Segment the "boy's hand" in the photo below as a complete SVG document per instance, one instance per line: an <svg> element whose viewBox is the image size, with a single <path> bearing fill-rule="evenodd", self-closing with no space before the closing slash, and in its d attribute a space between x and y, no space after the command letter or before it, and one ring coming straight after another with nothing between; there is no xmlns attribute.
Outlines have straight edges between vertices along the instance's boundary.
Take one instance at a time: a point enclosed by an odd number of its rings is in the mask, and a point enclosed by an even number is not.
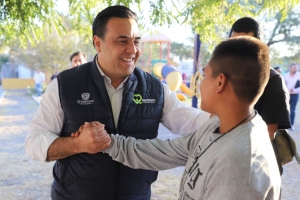
<svg viewBox="0 0 300 200"><path fill-rule="evenodd" d="M77 138L79 136L83 129L84 125L83 125L81 126L80 126L78 130L74 133L71 133L71 137L73 137ZM88 124L90 123L86 122L85 121L85 125L87 123Z"/></svg>

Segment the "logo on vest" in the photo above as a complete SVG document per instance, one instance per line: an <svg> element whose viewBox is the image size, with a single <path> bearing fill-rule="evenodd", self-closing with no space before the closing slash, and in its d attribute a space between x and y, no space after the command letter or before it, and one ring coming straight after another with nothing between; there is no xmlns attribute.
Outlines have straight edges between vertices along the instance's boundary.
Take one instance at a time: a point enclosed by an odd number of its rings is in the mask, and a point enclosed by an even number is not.
<svg viewBox="0 0 300 200"><path fill-rule="evenodd" d="M77 103L81 105L87 105L94 104L94 100L89 100L90 96L90 93L82 93L81 96L83 100L77 100Z"/></svg>
<svg viewBox="0 0 300 200"><path fill-rule="evenodd" d="M148 103L156 103L156 99L143 99L141 95L139 94L134 94L132 99L135 103L136 104L140 104L145 103L143 104Z"/></svg>

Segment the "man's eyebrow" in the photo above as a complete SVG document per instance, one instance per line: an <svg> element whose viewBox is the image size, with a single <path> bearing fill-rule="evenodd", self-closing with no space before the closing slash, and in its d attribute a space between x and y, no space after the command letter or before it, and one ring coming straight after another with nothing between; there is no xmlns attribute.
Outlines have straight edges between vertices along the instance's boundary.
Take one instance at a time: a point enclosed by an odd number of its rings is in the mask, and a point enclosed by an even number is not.
<svg viewBox="0 0 300 200"><path fill-rule="evenodd" d="M118 36L118 38L128 39L132 39L130 38L132 37L126 36L120 35L122 36ZM138 39L138 40L142 38L140 37L136 37L133 39Z"/></svg>

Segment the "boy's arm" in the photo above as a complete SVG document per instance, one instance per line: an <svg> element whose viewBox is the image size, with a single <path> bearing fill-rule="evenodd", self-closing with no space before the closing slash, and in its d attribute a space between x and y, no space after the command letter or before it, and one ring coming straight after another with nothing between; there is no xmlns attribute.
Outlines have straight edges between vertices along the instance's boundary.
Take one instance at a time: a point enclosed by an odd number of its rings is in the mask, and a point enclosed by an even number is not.
<svg viewBox="0 0 300 200"><path fill-rule="evenodd" d="M111 146L103 151L107 153L115 160L122 163L127 166L138 169L159 170L164 170L172 168L179 166L185 166L188 159L188 155L193 148L195 139L193 140L195 133L193 133L186 136L174 139L175 140L167 140L163 141L159 139L143 140L137 139L130 137L126 138L120 135L111 135L112 141Z"/></svg>

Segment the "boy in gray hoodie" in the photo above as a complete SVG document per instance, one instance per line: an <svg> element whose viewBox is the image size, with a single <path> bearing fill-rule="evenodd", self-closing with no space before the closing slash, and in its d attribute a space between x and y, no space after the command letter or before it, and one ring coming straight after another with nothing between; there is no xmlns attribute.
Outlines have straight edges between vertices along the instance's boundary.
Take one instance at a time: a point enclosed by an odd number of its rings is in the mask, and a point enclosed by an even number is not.
<svg viewBox="0 0 300 200"><path fill-rule="evenodd" d="M217 115L210 119L197 131L176 139L163 141L159 139L143 140L111 134L110 137L106 132L104 126L98 122L85 123L73 136L78 137L82 134L98 134L98 139L103 141L101 148L115 160L133 168L152 170L164 170L180 166L186 166L181 181L179 195L179 200L214 200L218 199L231 200L245 199L250 200L278 200L280 191L281 181L273 149L268 134L267 126L258 113L254 110L254 106L266 86L270 70L268 46L255 38L246 36L229 39L220 43L215 49L210 60L204 69L203 79L200 86L201 98L201 110Z"/></svg>

